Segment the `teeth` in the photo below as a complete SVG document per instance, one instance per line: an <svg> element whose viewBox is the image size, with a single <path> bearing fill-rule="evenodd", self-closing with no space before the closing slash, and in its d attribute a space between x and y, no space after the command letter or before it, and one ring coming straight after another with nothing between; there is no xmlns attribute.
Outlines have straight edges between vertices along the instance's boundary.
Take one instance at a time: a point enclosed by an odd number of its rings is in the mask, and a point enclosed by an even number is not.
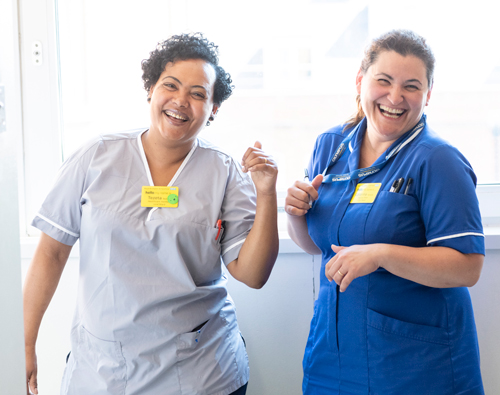
<svg viewBox="0 0 500 395"><path fill-rule="evenodd" d="M381 105L380 104L380 109L381 109L385 112L387 112L393 114L401 115L404 111L405 110L397 109L392 109L392 108Z"/></svg>
<svg viewBox="0 0 500 395"><path fill-rule="evenodd" d="M171 117L181 120L185 121L188 120L183 117L177 114L167 111L166 110L166 114Z"/></svg>
<svg viewBox="0 0 500 395"><path fill-rule="evenodd" d="M399 118L400 115L394 115L386 113L385 112L384 116L395 119Z"/></svg>

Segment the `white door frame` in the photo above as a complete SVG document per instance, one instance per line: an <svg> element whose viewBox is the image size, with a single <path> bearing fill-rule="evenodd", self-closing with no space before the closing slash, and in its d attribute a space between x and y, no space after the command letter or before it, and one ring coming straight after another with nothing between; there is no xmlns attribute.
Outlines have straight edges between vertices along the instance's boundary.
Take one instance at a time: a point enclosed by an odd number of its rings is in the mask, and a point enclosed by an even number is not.
<svg viewBox="0 0 500 395"><path fill-rule="evenodd" d="M2 393L17 395L26 395L25 372L24 334L22 309L20 244L19 234L18 163L18 157L22 131L20 74L19 61L18 21L17 4L16 0L2 0L2 12L0 12L0 91L0 102L2 107L0 111L0 268L0 311L2 315L2 324L0 328L0 379Z"/></svg>

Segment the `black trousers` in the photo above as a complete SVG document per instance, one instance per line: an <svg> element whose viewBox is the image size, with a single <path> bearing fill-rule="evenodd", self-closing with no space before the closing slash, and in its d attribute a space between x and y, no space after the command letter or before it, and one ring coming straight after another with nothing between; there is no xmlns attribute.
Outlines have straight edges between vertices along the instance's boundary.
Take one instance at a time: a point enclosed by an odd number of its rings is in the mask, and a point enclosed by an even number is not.
<svg viewBox="0 0 500 395"><path fill-rule="evenodd" d="M245 395L246 393L248 383L243 386L239 388L239 389L229 395Z"/></svg>

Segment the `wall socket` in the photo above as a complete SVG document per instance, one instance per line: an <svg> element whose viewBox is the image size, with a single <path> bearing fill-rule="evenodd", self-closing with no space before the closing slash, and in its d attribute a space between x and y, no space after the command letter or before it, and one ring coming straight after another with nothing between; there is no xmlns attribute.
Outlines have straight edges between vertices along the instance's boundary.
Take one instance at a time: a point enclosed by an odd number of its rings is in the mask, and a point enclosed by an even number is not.
<svg viewBox="0 0 500 395"><path fill-rule="evenodd" d="M43 56L42 45L41 41L34 41L32 45L32 59L34 64L38 66L41 66L43 62Z"/></svg>

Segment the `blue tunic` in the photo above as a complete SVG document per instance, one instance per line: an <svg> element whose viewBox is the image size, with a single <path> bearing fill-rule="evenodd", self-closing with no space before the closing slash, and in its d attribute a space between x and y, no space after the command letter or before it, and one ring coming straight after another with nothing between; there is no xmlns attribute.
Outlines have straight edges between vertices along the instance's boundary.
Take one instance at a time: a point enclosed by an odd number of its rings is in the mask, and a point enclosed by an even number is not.
<svg viewBox="0 0 500 395"><path fill-rule="evenodd" d="M383 269L354 280L343 294L334 282L329 282L324 274L324 266L334 255L330 245L349 246L356 244L385 243L415 247L436 246L450 247L464 253L484 253L484 237L475 189L476 178L470 165L460 152L438 137L426 126L420 134L394 157L378 173L356 180L321 184L319 197L307 215L309 234L322 252L321 283L303 363L304 371L303 394L369 394L373 395L410 394L468 395L484 393L480 372L478 344L471 302L467 288L431 288L396 276ZM314 177L324 171L340 143L350 131L337 126L318 137L308 172ZM357 169L362 139L366 128L366 120L362 120L344 156L326 173L346 173ZM374 203L349 203L358 182L382 184ZM414 179L407 194L389 192L393 181L401 177ZM406 137L402 137L387 150L386 154ZM384 154L375 163L383 162Z"/></svg>

